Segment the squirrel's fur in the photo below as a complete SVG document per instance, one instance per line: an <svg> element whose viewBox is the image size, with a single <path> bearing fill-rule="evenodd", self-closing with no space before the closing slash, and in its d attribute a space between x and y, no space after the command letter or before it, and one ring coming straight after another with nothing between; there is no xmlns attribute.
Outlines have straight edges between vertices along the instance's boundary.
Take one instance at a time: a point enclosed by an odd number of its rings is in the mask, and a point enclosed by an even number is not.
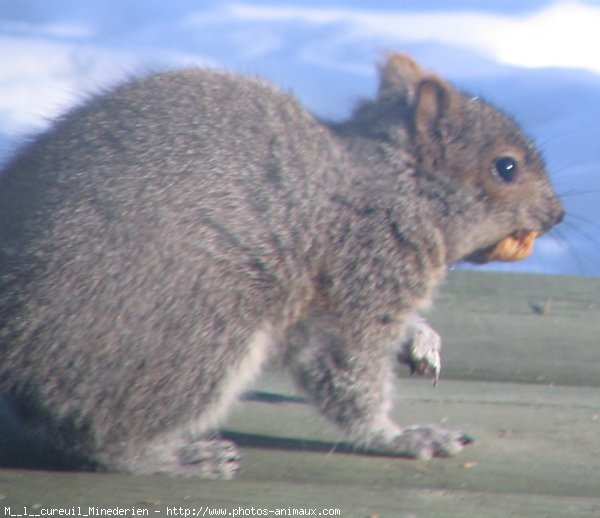
<svg viewBox="0 0 600 518"><path fill-rule="evenodd" d="M391 349L402 347L423 324L414 314L429 302L448 265L468 258L521 230L546 231L562 218L562 208L548 181L538 151L513 122L484 101L461 93L405 56L393 54L382 66L378 98L362 103L347 122L331 124L315 119L290 96L262 81L219 72L190 69L156 74L129 82L70 111L21 150L5 167L0 185L0 386L19 418L77 463L101 469L230 477L237 469L235 449L225 441L208 440L225 416L231 402L272 356L282 356L298 385L308 393L320 411L358 444L386 454L416 457L453 454L467 442L463 434L423 427L401 428L389 420ZM518 165L517 177L506 182L493 171L497 158L509 156Z"/></svg>

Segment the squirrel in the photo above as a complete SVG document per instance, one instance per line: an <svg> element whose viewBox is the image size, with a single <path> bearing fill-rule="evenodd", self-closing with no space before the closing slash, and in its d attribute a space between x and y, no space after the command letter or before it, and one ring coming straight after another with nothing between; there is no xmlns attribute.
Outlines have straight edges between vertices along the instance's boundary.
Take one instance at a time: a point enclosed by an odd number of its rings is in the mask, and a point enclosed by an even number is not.
<svg viewBox="0 0 600 518"><path fill-rule="evenodd" d="M523 248L563 219L563 209L548 179L540 154L514 121L483 100L463 93L404 54L391 54L379 66L380 86L374 99L362 101L346 122L323 121L307 112L294 97L263 80L215 70L185 69L155 73L128 81L73 108L21 148L2 170L0 188L0 390L23 423L81 469L224 478L235 477L241 463L234 443L215 435L237 397L271 360L279 357L322 415L334 423L358 447L384 455L417 458L454 455L472 440L462 432L430 426L399 426L391 418L393 368L398 360L437 380L440 367L440 338L419 315L430 303L450 264L462 261L511 260L510 254L494 252L507 239Z"/></svg>

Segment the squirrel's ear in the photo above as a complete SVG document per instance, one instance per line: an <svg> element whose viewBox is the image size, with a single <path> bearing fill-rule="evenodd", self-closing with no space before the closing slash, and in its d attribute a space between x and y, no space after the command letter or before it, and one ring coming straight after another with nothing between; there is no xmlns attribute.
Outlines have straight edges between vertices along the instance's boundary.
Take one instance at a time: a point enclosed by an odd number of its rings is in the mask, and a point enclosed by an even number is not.
<svg viewBox="0 0 600 518"><path fill-rule="evenodd" d="M416 90L412 121L414 138L425 146L424 152L428 154L431 161L435 161L443 157L443 140L444 131L457 117L457 92L448 84L441 79L434 76L423 78L418 84Z"/></svg>
<svg viewBox="0 0 600 518"><path fill-rule="evenodd" d="M415 89L419 81L423 78L424 74L418 64L410 57L404 54L392 54L387 59L380 67L380 81L379 96L383 97L390 94L401 96L411 100L415 93Z"/></svg>

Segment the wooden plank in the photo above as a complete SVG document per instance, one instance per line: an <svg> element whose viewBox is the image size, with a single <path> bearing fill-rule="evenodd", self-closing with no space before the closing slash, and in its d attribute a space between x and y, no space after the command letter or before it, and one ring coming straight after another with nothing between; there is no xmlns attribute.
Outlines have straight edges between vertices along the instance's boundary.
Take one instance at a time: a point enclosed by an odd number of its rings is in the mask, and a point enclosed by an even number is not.
<svg viewBox="0 0 600 518"><path fill-rule="evenodd" d="M466 379L588 386L600 386L600 279L552 276L455 271L451 273L427 319L443 336L443 357L442 376L447 379Z"/></svg>
<svg viewBox="0 0 600 518"><path fill-rule="evenodd" d="M20 514L41 515L43 510L80 506L86 514L89 506L107 509L148 508L150 516L167 516L167 507L184 510L225 508L229 513L262 509L340 509L343 518L438 516L475 517L600 516L599 476L600 470L600 398L598 354L599 280L457 272L452 275L440 295L440 301L430 320L444 333L443 378L435 390L428 379L399 379L394 415L403 425L436 423L472 434L476 442L456 458L424 462L356 454L343 447L339 434L314 411L294 389L284 372L267 373L257 384L255 395L239 404L227 424L225 432L241 441L243 472L238 480L226 482L148 476L13 470L0 470L0 511ZM19 444L17 430L0 437L0 458L29 455L30 444ZM553 302L539 313L532 305L551 298ZM5 431L10 428L7 415L0 415Z"/></svg>
<svg viewBox="0 0 600 518"><path fill-rule="evenodd" d="M166 506L178 504L190 509L199 506L258 507L322 507L343 509L343 516L368 516L373 513L383 516L397 516L419 510L441 516L479 516L484 508L487 516L555 516L591 516L592 510L600 510L597 475L600 471L600 445L597 440L600 429L600 388L556 387L529 385L447 381L434 390L426 380L403 380L398 395L395 415L406 424L433 423L464 429L475 437L476 443L455 459L439 459L423 462L336 452L339 435L308 406L293 400L276 403L253 400L239 404L227 427L243 439L243 471L238 481L230 482L212 482L154 477L130 477L122 475L5 471L0 473L0 492L5 498L0 504L16 506L133 506L146 505L155 511L166 512ZM276 373L265 377L258 388L269 393L296 395L283 374ZM525 514L526 509L535 510L536 514Z"/></svg>

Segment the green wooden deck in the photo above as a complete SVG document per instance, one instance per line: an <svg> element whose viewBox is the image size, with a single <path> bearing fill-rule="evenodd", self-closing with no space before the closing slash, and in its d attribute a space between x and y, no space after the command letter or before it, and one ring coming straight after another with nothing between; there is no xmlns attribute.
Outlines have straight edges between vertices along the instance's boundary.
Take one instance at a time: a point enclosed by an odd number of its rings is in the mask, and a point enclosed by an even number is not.
<svg viewBox="0 0 600 518"><path fill-rule="evenodd" d="M340 517L561 517L600 516L600 279L461 272L452 272L428 320L444 335L442 379L435 389L428 380L404 377L398 382L395 416L404 424L438 423L466 431L477 441L454 459L438 459L426 462L354 454L344 449L337 432L301 400L283 372L266 373L257 384L258 396L242 402L227 423L226 433L238 439L243 452L243 472L237 480L225 482L142 476L0 469L0 513L43 515L63 509L87 515L90 508L121 510L121 517L134 510L148 510L148 516L209 516L219 509L226 509L230 516L282 516L284 511L315 509L318 517L324 509L340 509Z"/></svg>

